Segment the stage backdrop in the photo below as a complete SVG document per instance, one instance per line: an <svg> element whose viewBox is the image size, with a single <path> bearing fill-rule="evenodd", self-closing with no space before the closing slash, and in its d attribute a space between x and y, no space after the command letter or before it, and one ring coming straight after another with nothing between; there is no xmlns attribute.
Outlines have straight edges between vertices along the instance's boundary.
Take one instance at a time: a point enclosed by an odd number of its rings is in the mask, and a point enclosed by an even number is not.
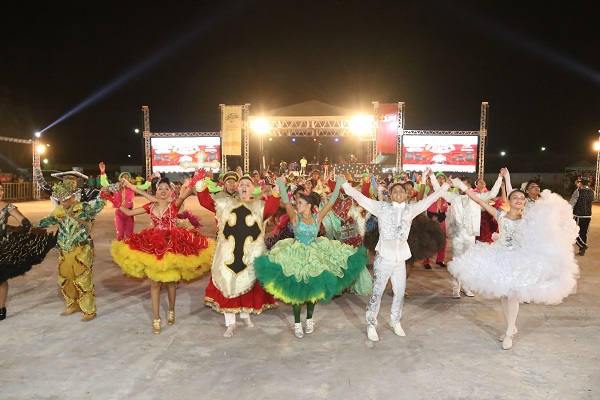
<svg viewBox="0 0 600 400"><path fill-rule="evenodd" d="M477 162L478 136L470 135L404 135L402 146L402 165L404 170L416 171L422 171L428 166L434 171L473 173L476 172Z"/></svg>
<svg viewBox="0 0 600 400"><path fill-rule="evenodd" d="M211 161L215 160L220 162L221 158L220 149L221 145L220 141L220 137L205 137L154 137L150 139L152 160L152 172L193 172L193 169L183 169L179 164L185 161L197 163L197 155L199 151L203 151L206 155L205 161ZM218 172L218 170L213 170L213 172Z"/></svg>

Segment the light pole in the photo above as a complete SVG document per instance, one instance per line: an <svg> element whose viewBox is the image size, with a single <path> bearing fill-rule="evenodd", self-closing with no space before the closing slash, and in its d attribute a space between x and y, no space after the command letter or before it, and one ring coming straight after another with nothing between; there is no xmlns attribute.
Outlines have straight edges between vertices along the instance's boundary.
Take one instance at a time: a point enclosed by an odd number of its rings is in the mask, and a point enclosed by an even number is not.
<svg viewBox="0 0 600 400"><path fill-rule="evenodd" d="M599 141L594 143L594 148L597 152L596 168L595 172L594 195L594 201L599 201L600 199L600 144L600 129L599 132Z"/></svg>

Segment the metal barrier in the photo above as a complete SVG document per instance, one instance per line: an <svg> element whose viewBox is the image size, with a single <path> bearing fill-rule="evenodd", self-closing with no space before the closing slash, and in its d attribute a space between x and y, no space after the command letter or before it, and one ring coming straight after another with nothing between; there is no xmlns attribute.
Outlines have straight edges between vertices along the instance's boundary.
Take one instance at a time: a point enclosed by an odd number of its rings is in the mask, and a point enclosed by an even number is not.
<svg viewBox="0 0 600 400"><path fill-rule="evenodd" d="M2 183L4 191L3 201L28 201L33 200L33 182L23 182L21 183Z"/></svg>

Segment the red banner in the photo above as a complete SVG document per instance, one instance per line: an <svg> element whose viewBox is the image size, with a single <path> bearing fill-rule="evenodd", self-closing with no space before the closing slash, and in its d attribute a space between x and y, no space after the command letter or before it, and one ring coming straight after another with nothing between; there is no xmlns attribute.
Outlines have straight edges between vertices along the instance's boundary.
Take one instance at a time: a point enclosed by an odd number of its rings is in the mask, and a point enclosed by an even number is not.
<svg viewBox="0 0 600 400"><path fill-rule="evenodd" d="M379 104L379 109L378 114L379 118L378 122L377 141L377 151L379 154L383 153L392 154L396 154L396 146L398 131L398 103L388 103L386 104Z"/></svg>

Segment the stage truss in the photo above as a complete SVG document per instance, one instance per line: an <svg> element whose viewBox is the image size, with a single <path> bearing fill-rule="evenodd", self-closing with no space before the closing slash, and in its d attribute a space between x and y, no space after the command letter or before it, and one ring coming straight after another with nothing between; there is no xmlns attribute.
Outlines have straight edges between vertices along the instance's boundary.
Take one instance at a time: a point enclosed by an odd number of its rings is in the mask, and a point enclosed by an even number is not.
<svg viewBox="0 0 600 400"><path fill-rule="evenodd" d="M400 172L403 168L402 163L402 143L404 135L475 135L479 136L478 161L478 178L484 178L485 153L485 146L487 134L487 115L489 107L489 102L482 102L481 106L479 131L459 131L437 130L405 130L404 125L405 121L404 114L405 102L398 102L398 133L396 145L396 170ZM375 115L378 116L378 103L374 103L375 109Z"/></svg>
<svg viewBox="0 0 600 400"><path fill-rule="evenodd" d="M0 137L0 141L3 141L17 143L28 144L32 145L32 165L40 165L40 154L38 150L38 146L40 145L40 141L36 138L37 139L23 139L7 137ZM32 173L33 191L33 196L35 200L40 200L41 196L40 187L36 183L34 175Z"/></svg>
<svg viewBox="0 0 600 400"><path fill-rule="evenodd" d="M242 138L244 171L249 172L249 154L251 123L259 119L265 120L268 124L268 132L264 134L252 133L258 137L259 147L259 154L264 154L264 138L285 136L294 137L340 137L349 136L361 138L367 145L371 163L375 163L377 159L377 122L379 118L379 102L373 102L374 112L373 126L364 135L358 135L352 131L353 120L351 116L308 116L304 117L292 116L251 116L249 110L250 103L242 106ZM398 102L398 132L396 144L396 172L402 171L402 141L404 135L479 135L478 177L483 179L485 162L485 148L487 133L487 115L489 107L489 102L481 102L479 131L418 130L404 130L405 121L404 114L405 102ZM167 137L222 136L222 132L186 132L154 133L150 132L149 113L148 106L143 106L144 132L147 179L151 174L151 157L150 138L155 137ZM221 154L223 171L227 170L227 159L222 150ZM221 114L225 105L220 104Z"/></svg>
<svg viewBox="0 0 600 400"><path fill-rule="evenodd" d="M220 132L170 132L154 133L150 131L149 112L148 106L142 106L144 126L143 134L144 140L145 156L146 178L147 180L151 179L152 164L151 161L152 154L150 140L151 138L166 137L220 137Z"/></svg>

